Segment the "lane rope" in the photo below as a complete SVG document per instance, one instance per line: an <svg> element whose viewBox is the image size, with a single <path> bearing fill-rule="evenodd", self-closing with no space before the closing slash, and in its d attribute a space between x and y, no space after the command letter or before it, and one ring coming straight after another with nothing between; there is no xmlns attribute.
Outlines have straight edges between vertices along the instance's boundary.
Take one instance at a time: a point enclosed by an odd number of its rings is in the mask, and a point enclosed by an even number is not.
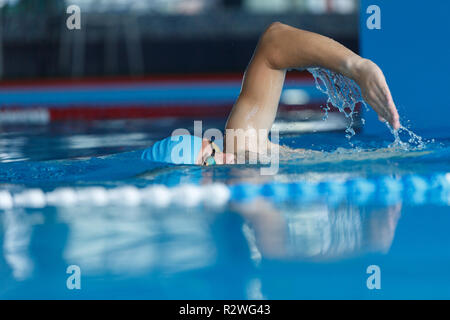
<svg viewBox="0 0 450 320"><path fill-rule="evenodd" d="M410 175L399 178L395 178L388 176L382 176L375 178L358 178L339 181L333 180L318 182L301 182L283 183L273 182L265 184L244 184L228 185L221 183L215 183L201 186L186 184L170 188L163 185L153 185L143 188L127 185L114 188L94 187L63 187L46 192L38 188L32 189L25 189L14 192L6 189L0 189L0 210L7 210L17 208L43 208L48 206L59 207L84 206L102 207L113 206L125 206L129 207L144 206L150 206L162 208L173 206L184 207L194 207L202 205L216 207L221 207L233 202L249 202L257 198L263 198L277 203L292 202L300 204L318 201L336 204L346 200L359 205L374 203L390 205L402 201L417 205L428 204L450 205L450 173L441 173L428 177L417 175Z"/></svg>

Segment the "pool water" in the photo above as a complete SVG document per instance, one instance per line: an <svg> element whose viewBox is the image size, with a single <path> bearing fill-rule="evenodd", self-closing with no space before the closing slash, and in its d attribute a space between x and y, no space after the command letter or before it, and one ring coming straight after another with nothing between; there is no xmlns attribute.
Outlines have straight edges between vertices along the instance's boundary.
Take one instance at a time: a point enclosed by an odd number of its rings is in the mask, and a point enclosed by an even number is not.
<svg viewBox="0 0 450 320"><path fill-rule="evenodd" d="M387 129L385 135L371 136L361 132L348 140L343 132L307 134L280 133L280 142L293 148L306 148L322 152L290 154L281 158L277 175L261 176L261 164L211 167L175 166L162 167L143 163L138 159L139 151L166 136L175 128L192 128L193 122L189 120L160 119L53 123L47 125L3 127L0 136L0 215L0 298L61 299L345 299L450 299L450 191L450 133L431 129L423 135L426 145L422 148L392 148L393 137ZM111 200L101 203L78 200L72 203L66 194L92 194L101 190ZM66 272L70 265L77 265L81 272L81 289L68 290L67 281L71 274ZM379 289L370 289L372 270L369 266L379 267ZM203 122L204 130L210 127L223 128L224 120L210 120ZM171 195L170 201L164 203L153 194L157 185L165 185L158 195ZM46 196L46 203L40 203L31 194L37 190ZM7 208L5 195L12 195L15 205ZM61 197L51 198L53 190L65 190ZM180 185L191 185L190 189L180 189Z"/></svg>

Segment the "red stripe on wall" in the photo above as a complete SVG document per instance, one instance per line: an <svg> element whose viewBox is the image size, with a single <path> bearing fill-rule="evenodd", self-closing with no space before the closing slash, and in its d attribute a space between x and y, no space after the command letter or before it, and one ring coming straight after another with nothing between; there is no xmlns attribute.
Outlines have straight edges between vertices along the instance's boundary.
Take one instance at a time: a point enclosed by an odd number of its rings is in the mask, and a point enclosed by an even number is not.
<svg viewBox="0 0 450 320"><path fill-rule="evenodd" d="M81 106L64 108L49 108L50 116L51 121L66 120L96 120L119 119L148 118L153 118L174 117L185 118L228 117L233 105L228 104L211 107L205 106L175 106L167 107L163 106L159 107L131 106L122 107L85 107ZM280 105L279 112L286 112L302 110L319 110L321 104L307 104L309 105L295 106ZM339 112L334 108L328 112Z"/></svg>
<svg viewBox="0 0 450 320"><path fill-rule="evenodd" d="M107 107L103 106L99 107L91 106L71 106L64 108L24 108L20 107L8 108L0 108L0 118L4 113L5 117L0 119L7 120L10 122L17 122L28 121L36 118L37 112L48 112L47 119L51 121L78 120L97 120L120 119L147 118L161 118L166 117L189 118L201 118L214 117L227 118L232 108L231 104L224 105L207 106L201 105L175 106L168 107L163 105L150 107L142 106L123 106ZM294 112L308 110L320 111L321 104L310 104L306 105L280 105L279 112L284 113ZM339 112L337 108L333 108L328 112ZM358 112L361 107L356 108Z"/></svg>
<svg viewBox="0 0 450 320"><path fill-rule="evenodd" d="M50 118L52 121L59 120L76 120L80 119L87 120L114 119L151 118L174 117L183 117L187 118L192 117L223 117L227 116L231 109L231 105L224 105L222 106L215 106L210 108L203 106L189 106L153 107L149 108L140 106L114 107L103 107L99 108L91 107L52 108L49 109L50 113Z"/></svg>
<svg viewBox="0 0 450 320"><path fill-rule="evenodd" d="M113 77L91 78L68 78L46 79L4 80L0 82L0 88L19 87L48 86L67 86L80 85L87 86L91 85L126 84L159 83L209 81L214 81L218 82L225 81L241 81L243 76L241 73L222 73L220 74L203 74L181 75L161 75L137 77ZM286 75L286 81L305 80L313 81L312 75L305 71L301 72L291 72Z"/></svg>

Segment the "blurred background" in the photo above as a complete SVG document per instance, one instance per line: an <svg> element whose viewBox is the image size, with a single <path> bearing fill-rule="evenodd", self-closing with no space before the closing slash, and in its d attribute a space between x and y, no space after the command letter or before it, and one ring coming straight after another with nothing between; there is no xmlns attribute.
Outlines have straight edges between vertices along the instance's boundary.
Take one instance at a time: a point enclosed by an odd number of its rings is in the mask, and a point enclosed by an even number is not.
<svg viewBox="0 0 450 320"><path fill-rule="evenodd" d="M7 161L55 159L115 153L148 146L155 141L170 135L175 128L191 129L194 120L202 120L204 130L212 127L222 129L235 100L239 94L243 74L257 44L259 37L272 22L277 21L332 37L358 53L359 6L357 0L0 0L0 161ZM276 124L281 133L344 131L349 124L349 119L335 109L325 112L327 97L318 90L311 74L305 71L288 72ZM80 29L69 30L66 23L72 14L66 11L71 4L80 7ZM357 114L353 128L358 129L360 122Z"/></svg>
<svg viewBox="0 0 450 320"><path fill-rule="evenodd" d="M279 21L330 36L358 52L358 4L356 0L0 0L1 14L0 78L11 79L62 77L110 76L118 75L133 76L164 74L242 73L249 61L259 36L272 21ZM69 16L66 12L67 7L74 4L81 8L81 30L68 30L65 22Z"/></svg>

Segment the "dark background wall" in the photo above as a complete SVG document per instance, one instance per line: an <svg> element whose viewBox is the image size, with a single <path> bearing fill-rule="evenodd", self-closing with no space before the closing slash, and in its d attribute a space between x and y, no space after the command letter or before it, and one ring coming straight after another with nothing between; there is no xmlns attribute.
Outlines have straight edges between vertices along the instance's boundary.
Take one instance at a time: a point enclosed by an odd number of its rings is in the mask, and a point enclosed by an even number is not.
<svg viewBox="0 0 450 320"><path fill-rule="evenodd" d="M358 52L358 17L357 13L343 14L328 12L321 14L294 11L278 13L257 13L241 9L239 1L224 3L220 8L206 9L195 14L167 14L145 11L118 11L95 12L81 8L82 30L68 30L66 26L67 16L64 1L24 1L20 6L2 9L1 23L3 67L0 76L4 79L132 75L214 73L226 73L243 72L252 54L260 35L271 22L278 21L330 36L353 50Z"/></svg>

